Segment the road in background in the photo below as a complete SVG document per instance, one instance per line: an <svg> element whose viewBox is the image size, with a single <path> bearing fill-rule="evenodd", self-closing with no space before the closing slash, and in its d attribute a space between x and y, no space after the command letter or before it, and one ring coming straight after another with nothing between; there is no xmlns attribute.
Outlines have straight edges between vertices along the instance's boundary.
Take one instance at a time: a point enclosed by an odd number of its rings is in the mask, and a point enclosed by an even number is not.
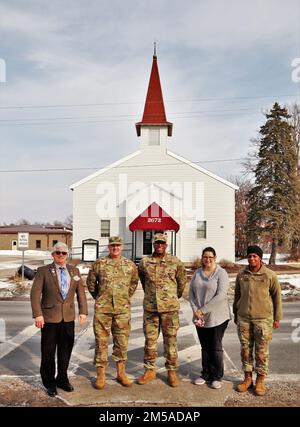
<svg viewBox="0 0 300 427"><path fill-rule="evenodd" d="M34 326L29 301L0 301L0 318L4 319L5 325L6 341L0 344L0 375L39 375L40 351L40 331ZM283 303L284 318L279 329L274 331L273 338L270 348L270 375L267 379L300 380L300 343L292 341L292 334L296 327L291 325L294 319L299 318L300 308L300 301ZM200 374L201 360L200 348L194 327L191 323L191 310L186 300L181 300L181 306L180 317L181 325L178 335L179 362L180 364L179 373L182 378L191 379ZM93 364L94 348L94 337L92 325L93 311L93 301L89 296L89 322L83 329L76 324L76 343L71 361L70 368L73 373L90 377L95 375L95 368ZM139 287L133 299L132 310L132 331L130 336L127 369L129 374L136 376L143 372L143 355L144 339L142 322L143 314L142 303L143 291ZM240 347L234 323L230 322L223 341L224 347L225 375L229 380L241 376ZM162 336L160 335L158 350L159 356L157 361L158 373L165 371L164 364ZM110 356L108 372L108 377L115 378L115 365ZM110 348L110 355L112 350L112 342Z"/></svg>

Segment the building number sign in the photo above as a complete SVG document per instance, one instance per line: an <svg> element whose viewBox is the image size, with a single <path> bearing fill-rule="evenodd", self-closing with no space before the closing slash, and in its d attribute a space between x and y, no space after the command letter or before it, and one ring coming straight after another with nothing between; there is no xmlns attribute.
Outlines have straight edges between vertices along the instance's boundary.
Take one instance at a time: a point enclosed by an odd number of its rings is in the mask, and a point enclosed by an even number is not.
<svg viewBox="0 0 300 427"><path fill-rule="evenodd" d="M147 222L150 223L161 223L162 218L161 220L161 218L147 218Z"/></svg>

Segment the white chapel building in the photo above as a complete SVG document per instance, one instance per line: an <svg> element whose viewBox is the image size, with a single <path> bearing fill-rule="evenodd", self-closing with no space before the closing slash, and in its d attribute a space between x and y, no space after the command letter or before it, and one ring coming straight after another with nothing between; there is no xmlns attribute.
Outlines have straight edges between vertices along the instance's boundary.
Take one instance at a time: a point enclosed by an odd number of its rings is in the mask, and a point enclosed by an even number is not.
<svg viewBox="0 0 300 427"><path fill-rule="evenodd" d="M78 254L84 240L91 239L99 241L99 257L106 252L109 236L120 235L124 240L125 255L134 259L138 259L152 252L152 237L155 232L166 232L169 237L169 252L174 254L184 261L188 262L201 255L202 250L207 246L215 247L218 259L234 260L235 250L235 191L238 187L168 149L167 140L172 136L173 124L167 121L160 81L156 54L154 54L147 95L142 120L136 124L137 135L140 139L139 150L118 161L75 183L70 187L73 192L73 252Z"/></svg>

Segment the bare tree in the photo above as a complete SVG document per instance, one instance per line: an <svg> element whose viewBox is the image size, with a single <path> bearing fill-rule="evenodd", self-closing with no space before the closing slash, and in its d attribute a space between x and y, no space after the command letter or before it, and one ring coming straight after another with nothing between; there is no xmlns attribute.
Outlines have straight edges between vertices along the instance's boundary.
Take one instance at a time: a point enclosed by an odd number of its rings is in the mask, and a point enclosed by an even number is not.
<svg viewBox="0 0 300 427"><path fill-rule="evenodd" d="M29 225L31 224L29 220L22 218L24 219L21 219L17 221L17 225Z"/></svg>
<svg viewBox="0 0 300 427"><path fill-rule="evenodd" d="M249 203L247 199L247 194L251 189L253 184L251 183L250 179L237 177L230 181L235 183L239 188L236 192L235 201L235 253L236 257L244 258L246 256L248 243L247 234L248 213L249 207Z"/></svg>
<svg viewBox="0 0 300 427"><path fill-rule="evenodd" d="M244 172L243 177L247 179L247 180L250 179L249 176L253 176L255 174L255 170L258 160L258 153L260 144L260 140L259 136L250 139L250 150L248 151L246 160L242 162L241 163L244 169Z"/></svg>
<svg viewBox="0 0 300 427"><path fill-rule="evenodd" d="M289 111L291 116L289 121L292 127L292 136L296 149L298 159L297 166L298 182L300 186L300 161L299 157L300 151L300 107L296 102L289 107ZM294 230L291 247L290 256L291 259L300 259L300 199L295 202L297 204L296 209L299 214L295 218Z"/></svg>
<svg viewBox="0 0 300 427"><path fill-rule="evenodd" d="M71 214L67 216L64 222L64 225L69 228L72 229L73 227L73 215Z"/></svg>
<svg viewBox="0 0 300 427"><path fill-rule="evenodd" d="M296 146L298 158L299 160L300 141L300 107L296 102L289 107L289 112L291 116L290 120L289 121L292 126L292 137ZM298 174L300 168L299 161L298 162Z"/></svg>

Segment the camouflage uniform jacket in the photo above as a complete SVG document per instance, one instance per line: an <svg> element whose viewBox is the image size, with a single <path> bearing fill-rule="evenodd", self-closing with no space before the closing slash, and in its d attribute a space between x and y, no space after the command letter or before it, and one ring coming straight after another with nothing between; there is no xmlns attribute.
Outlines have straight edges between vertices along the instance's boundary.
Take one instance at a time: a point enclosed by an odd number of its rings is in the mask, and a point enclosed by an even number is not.
<svg viewBox="0 0 300 427"><path fill-rule="evenodd" d="M235 289L235 294L233 306L233 312L236 319L237 315L245 318L254 319L266 319L271 317L275 320L281 320L282 316L281 289L276 273L267 268L266 266L262 265L259 271L255 273L250 271L249 267L246 267L237 275Z"/></svg>
<svg viewBox="0 0 300 427"><path fill-rule="evenodd" d="M184 265L176 256L166 254L163 258L155 257L152 255L142 259L139 265L139 275L144 291L144 310L152 312L170 312L179 310L179 299L182 295L185 286L187 281Z"/></svg>
<svg viewBox="0 0 300 427"><path fill-rule="evenodd" d="M92 266L87 277L87 286L89 291L95 300L95 311L103 313L109 313L116 314L125 312L130 310L130 299L136 289L138 282L138 274L136 265L130 260L122 256L118 261L113 260L110 256L106 256L97 260Z"/></svg>

